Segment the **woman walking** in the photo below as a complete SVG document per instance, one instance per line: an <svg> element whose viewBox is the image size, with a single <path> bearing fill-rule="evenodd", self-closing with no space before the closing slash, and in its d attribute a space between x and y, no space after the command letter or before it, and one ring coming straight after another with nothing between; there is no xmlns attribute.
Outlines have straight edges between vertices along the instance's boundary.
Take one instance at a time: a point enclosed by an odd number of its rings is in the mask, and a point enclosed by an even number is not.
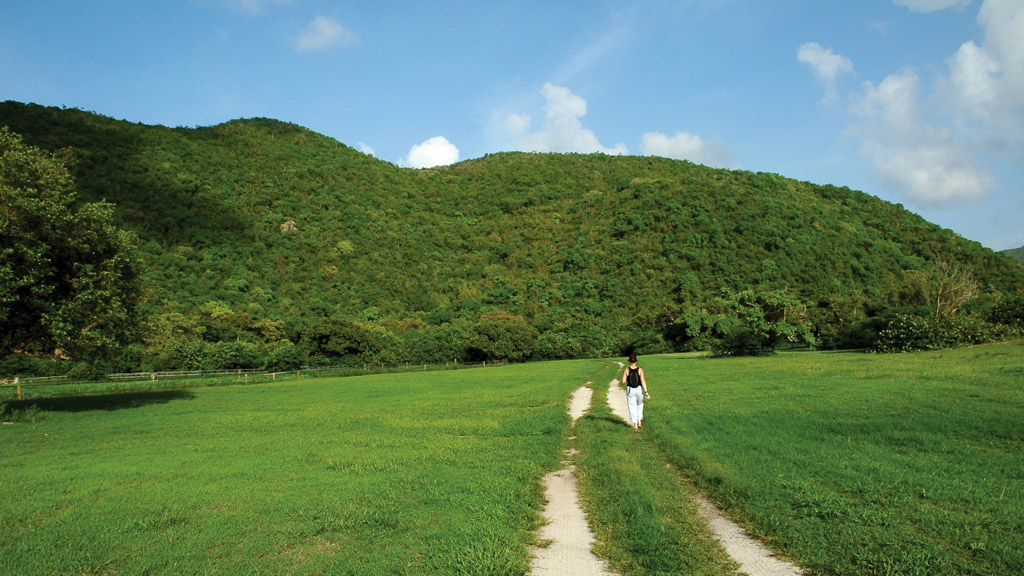
<svg viewBox="0 0 1024 576"><path fill-rule="evenodd" d="M627 387L627 404L630 421L635 431L642 427L644 402L645 397L650 398L643 369L638 367L637 355L633 353L628 357L629 365L625 370L623 374L622 381L626 383Z"/></svg>

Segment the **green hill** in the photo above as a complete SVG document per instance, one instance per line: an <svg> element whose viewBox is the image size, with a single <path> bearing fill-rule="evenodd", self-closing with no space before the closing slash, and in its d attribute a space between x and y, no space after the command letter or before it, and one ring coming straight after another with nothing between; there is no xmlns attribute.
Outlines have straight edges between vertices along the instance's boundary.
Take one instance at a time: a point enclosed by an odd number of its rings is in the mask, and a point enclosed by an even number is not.
<svg viewBox="0 0 1024 576"><path fill-rule="evenodd" d="M1022 290L1024 270L1012 260L926 221L899 206L853 190L792 180L773 174L722 170L656 157L503 153L428 170L406 169L381 161L302 127L268 119L239 120L204 128L170 128L129 123L82 111L6 102L0 105L0 121L32 144L67 159L82 199L111 201L123 226L137 233L147 266L149 349L184 339L265 344L286 339L294 343L324 318L339 318L361 325L399 357L414 361L457 354L481 317L498 312L521 318L540 334L539 356L618 354L634 345L651 352L699 345L702 329L693 314L714 315L723 289L778 291L805 303L813 328L822 333L905 306L930 305L927 284L940 262L955 263L971 271L979 286L979 304Z"/></svg>
<svg viewBox="0 0 1024 576"><path fill-rule="evenodd" d="M1020 262L1024 262L1024 247L1019 247L1021 248L1010 249L1002 251L1001 252Z"/></svg>

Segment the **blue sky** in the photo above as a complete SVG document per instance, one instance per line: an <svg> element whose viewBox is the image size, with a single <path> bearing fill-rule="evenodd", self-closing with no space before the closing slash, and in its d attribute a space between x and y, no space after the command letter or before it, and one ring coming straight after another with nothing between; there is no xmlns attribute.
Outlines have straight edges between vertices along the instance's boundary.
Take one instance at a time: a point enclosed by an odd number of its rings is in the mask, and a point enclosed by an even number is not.
<svg viewBox="0 0 1024 576"><path fill-rule="evenodd" d="M310 0L96 0L0 0L0 99L76 108L130 121L171 126L205 126L258 115L296 123L396 164L415 167L444 164L506 150L658 155L854 188L898 204L995 250L1024 246L1024 3L1019 0L776 0L377 2Z"/></svg>

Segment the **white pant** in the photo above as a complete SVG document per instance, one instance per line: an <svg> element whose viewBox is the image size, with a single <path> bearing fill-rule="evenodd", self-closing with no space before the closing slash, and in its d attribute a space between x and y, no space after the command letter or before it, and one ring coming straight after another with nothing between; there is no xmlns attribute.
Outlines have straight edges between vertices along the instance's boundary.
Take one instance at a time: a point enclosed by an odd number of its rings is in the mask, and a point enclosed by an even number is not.
<svg viewBox="0 0 1024 576"><path fill-rule="evenodd" d="M627 386L627 405L629 413L629 417L631 422L634 426L640 423L643 418L644 394L642 385L632 388Z"/></svg>

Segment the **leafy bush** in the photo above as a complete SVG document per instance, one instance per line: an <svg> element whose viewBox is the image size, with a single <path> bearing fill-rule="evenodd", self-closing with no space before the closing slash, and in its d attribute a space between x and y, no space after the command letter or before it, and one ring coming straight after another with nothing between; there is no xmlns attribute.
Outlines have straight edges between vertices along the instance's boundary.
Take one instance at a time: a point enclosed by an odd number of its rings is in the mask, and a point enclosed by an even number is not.
<svg viewBox="0 0 1024 576"><path fill-rule="evenodd" d="M633 352L648 354L668 353L673 351L671 343L666 342L661 332L653 330L637 331L633 336L620 351L620 355L627 355Z"/></svg>
<svg viewBox="0 0 1024 576"><path fill-rule="evenodd" d="M379 362L385 345L380 333L365 325L338 318L324 320L310 328L303 336L303 344L312 359L349 366L355 366Z"/></svg>
<svg viewBox="0 0 1024 576"><path fill-rule="evenodd" d="M929 316L903 314L896 317L880 334L876 349L882 352L901 352L946 349L965 345L985 343L1004 339L1014 332L1003 326L993 324L979 317L971 315Z"/></svg>
<svg viewBox="0 0 1024 576"><path fill-rule="evenodd" d="M109 369L109 364L101 362L87 363L89 362L76 362L67 373L68 378L72 380L80 380L97 381L102 380L114 370Z"/></svg>
<svg viewBox="0 0 1024 576"><path fill-rule="evenodd" d="M441 327L427 327L423 329L411 331L405 334L403 343L408 355L408 361L415 363L443 363L464 359L464 346L465 334L462 330L448 325Z"/></svg>
<svg viewBox="0 0 1024 576"><path fill-rule="evenodd" d="M478 322L471 327L465 343L466 351L469 359L474 361L499 359L513 361L524 361L534 358L539 351L539 332L522 318L503 312L493 312L483 315Z"/></svg>
<svg viewBox="0 0 1024 576"><path fill-rule="evenodd" d="M1018 295L1013 297L1004 299L999 302L992 308L989 318L991 322L1013 327L1024 329L1024 295Z"/></svg>
<svg viewBox="0 0 1024 576"><path fill-rule="evenodd" d="M20 354L12 354L0 357L0 376L5 377L18 376L50 376L63 374L68 370L69 362L62 360L43 358L37 358Z"/></svg>
<svg viewBox="0 0 1024 576"><path fill-rule="evenodd" d="M226 342L221 341L206 347L208 352L203 360L203 368L210 370L239 369L251 369L260 367L264 362L256 344L247 342L235 341Z"/></svg>
<svg viewBox="0 0 1024 576"><path fill-rule="evenodd" d="M284 340L271 346L265 358L265 362L262 369L272 371L281 371L294 370L299 368L306 364L307 360L306 352L301 346L294 344L288 340Z"/></svg>
<svg viewBox="0 0 1024 576"><path fill-rule="evenodd" d="M182 338L172 340L159 350L157 355L153 362L153 369L159 371L182 370L198 370L203 369L208 353L209 344L204 341Z"/></svg>
<svg viewBox="0 0 1024 576"><path fill-rule="evenodd" d="M727 334L712 342L711 349L712 353L717 356L762 356L774 354L775 349L774 343L765 333L759 333L747 326L740 326L733 329Z"/></svg>
<svg viewBox="0 0 1024 576"><path fill-rule="evenodd" d="M0 403L0 417L5 422L12 422L35 423L37 420L45 417L46 413L35 404L27 404L24 408L9 410L5 403Z"/></svg>

